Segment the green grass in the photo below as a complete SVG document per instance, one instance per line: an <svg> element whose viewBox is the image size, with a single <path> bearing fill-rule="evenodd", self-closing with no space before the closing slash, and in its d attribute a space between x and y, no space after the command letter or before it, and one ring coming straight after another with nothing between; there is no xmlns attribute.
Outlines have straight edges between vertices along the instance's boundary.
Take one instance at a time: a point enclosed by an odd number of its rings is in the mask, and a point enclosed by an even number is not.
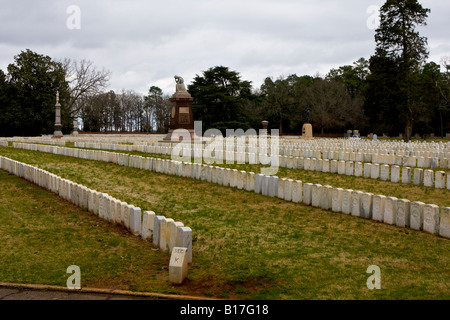
<svg viewBox="0 0 450 320"><path fill-rule="evenodd" d="M65 286L69 274L65 273L69 265L78 265L81 270L82 286L113 288L117 286L126 287L131 283L137 283L141 286L151 286L154 292L174 293L179 291L167 284L168 275L161 267L168 264L168 255L152 250L147 243L132 236L121 228L113 226L103 220L64 201L57 196L24 180L0 170L0 238L2 242L0 249L0 282L43 284ZM150 272L158 276L153 279L148 276Z"/></svg>
<svg viewBox="0 0 450 320"><path fill-rule="evenodd" d="M333 173L326 173L315 171L291 169L280 167L275 175L281 178L286 178L298 180L311 183L319 183L323 185L329 185L336 188L338 187L346 189L350 189L396 197L400 199L407 199L411 201L421 201L425 203L434 204L442 207L446 207L450 206L450 190L446 189L439 189L422 186L418 186L413 184L395 183L378 179L372 179L361 177L350 176ZM246 164L226 164L224 160L224 164L210 164L212 165L227 168L242 170L249 172L261 173L261 168L269 166ZM149 153L121 151L105 150L104 151L123 153L134 155L164 159L171 159L170 155L153 154ZM446 169L437 168L433 171L441 171ZM205 159L202 163L206 164ZM98 149L89 149L93 151Z"/></svg>
<svg viewBox="0 0 450 320"><path fill-rule="evenodd" d="M448 270L450 263L450 251L449 240L428 234L302 205L210 183L118 166L110 163L91 161L57 155L0 147L0 154L47 170L93 189L108 193L116 198L182 222L193 229L193 263L190 267L188 283L175 288L178 292L223 298L254 299L450 299L450 292ZM116 287L147 291L172 290L161 281L154 283L152 279L161 279L161 267L164 263L144 267L147 277L128 279L129 274L123 270L124 266L112 263L99 266L95 277L84 279L97 279L93 284L109 284L111 278L117 281ZM31 278L46 283L54 280L47 269L35 268L20 271L22 275L15 280L16 269L21 270L20 262L9 268L9 281ZM382 290L367 290L367 267L374 264L381 268ZM64 273L68 265L92 260L92 250L79 250L75 260L64 260L58 270L63 269L62 280L68 279ZM15 247L15 241L23 242L27 236L17 237L11 234L5 237L3 230L16 229L10 226L11 222L3 222L0 240ZM315 172L281 169L279 174L308 179L321 179ZM152 255L168 257L160 252L150 250L146 259L135 253L129 252L133 265L148 262ZM15 192L7 206L24 214L21 208L23 193ZM63 243L56 241L49 243L48 255L56 263ZM26 246L19 246L13 255L25 261L30 251ZM337 181L337 175L330 175L331 182L357 185L358 179ZM48 221L42 224L50 228L61 228L61 221ZM119 240L103 242L103 251L113 247ZM109 234L113 228L105 222L100 234ZM386 190L386 184L372 186L381 191ZM40 249L39 239L28 246ZM81 235L73 236L81 231L71 230L72 237L83 239ZM4 219L8 211L2 208L0 215ZM438 204L431 194L428 202ZM36 258L42 264L46 263L44 258ZM8 268L2 260L1 269ZM122 232L120 237L131 237ZM87 212L83 214L94 219ZM394 189L400 184L392 184ZM50 205L46 203L42 210Z"/></svg>

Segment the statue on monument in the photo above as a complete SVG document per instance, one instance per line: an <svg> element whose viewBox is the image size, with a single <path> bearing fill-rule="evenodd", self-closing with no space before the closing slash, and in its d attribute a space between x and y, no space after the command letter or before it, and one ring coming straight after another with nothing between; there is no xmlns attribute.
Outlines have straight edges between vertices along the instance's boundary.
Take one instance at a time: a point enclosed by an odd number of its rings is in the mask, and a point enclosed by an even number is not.
<svg viewBox="0 0 450 320"><path fill-rule="evenodd" d="M186 92L187 94L187 90L184 84L184 79L181 77L176 75L174 76L176 83L176 92Z"/></svg>
<svg viewBox="0 0 450 320"><path fill-rule="evenodd" d="M195 139L194 126L194 122L192 108L192 103L193 99L187 90L184 83L184 79L182 77L175 75L176 91L173 95L169 100L172 104L172 109L171 114L169 131L163 141L179 141L183 138L177 130L179 129L183 129L188 131L191 139Z"/></svg>

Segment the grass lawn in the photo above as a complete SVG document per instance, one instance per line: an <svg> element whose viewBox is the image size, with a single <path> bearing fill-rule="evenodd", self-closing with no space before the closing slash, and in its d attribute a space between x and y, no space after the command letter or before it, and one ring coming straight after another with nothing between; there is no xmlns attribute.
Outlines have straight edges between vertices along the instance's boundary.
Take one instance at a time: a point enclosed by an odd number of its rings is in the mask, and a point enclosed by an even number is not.
<svg viewBox="0 0 450 320"><path fill-rule="evenodd" d="M76 264L82 268L82 285L147 291L174 292L223 298L254 299L450 299L450 243L448 239L346 215L323 210L206 182L166 175L105 163L44 153L0 147L0 154L39 167L96 190L108 193L118 199L182 222L193 229L193 263L190 268L188 282L178 287L170 287L165 282L169 272L160 267L168 264L169 254L155 251L146 243L105 222L62 201L58 197L2 172L1 176L0 209L1 229L0 240L9 245L1 248L0 281L54 284L65 285L67 265ZM315 172L280 168L279 175L311 182L374 192L404 198L442 205L449 205L446 190L423 189L415 186ZM381 270L381 290L367 290L368 265L378 265ZM31 200L37 204L43 220L35 223L23 218L30 212L30 206L24 205ZM3 188L6 180L22 187L11 192ZM28 268L23 267L34 252L33 261ZM256 168L243 165L241 169L256 172ZM80 240L68 249L67 241ZM40 225L43 231L39 233L33 225ZM116 240L97 240L109 236ZM12 209L15 213L15 219L10 218ZM22 232L23 227L30 232ZM111 249L115 254L107 254Z"/></svg>

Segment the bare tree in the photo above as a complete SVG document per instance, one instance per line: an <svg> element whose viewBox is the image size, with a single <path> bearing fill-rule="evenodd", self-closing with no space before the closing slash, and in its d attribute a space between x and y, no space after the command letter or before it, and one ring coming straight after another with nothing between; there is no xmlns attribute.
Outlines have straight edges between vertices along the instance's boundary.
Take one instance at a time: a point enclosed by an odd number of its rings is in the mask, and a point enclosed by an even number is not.
<svg viewBox="0 0 450 320"><path fill-rule="evenodd" d="M79 113L82 106L79 102L80 102L82 98L101 93L107 86L110 79L111 72L104 69L100 71L96 69L95 65L90 61L85 60L77 61L66 58L61 62L66 74L66 79L69 84L70 98L68 102L68 105L71 117L76 117Z"/></svg>
<svg viewBox="0 0 450 320"><path fill-rule="evenodd" d="M332 80L326 80L318 78L314 82L308 89L306 96L307 102L311 109L312 122L321 129L321 134L323 135L325 129L331 129L329 128L344 126L352 116L352 111L354 111L351 98L345 87L345 85Z"/></svg>

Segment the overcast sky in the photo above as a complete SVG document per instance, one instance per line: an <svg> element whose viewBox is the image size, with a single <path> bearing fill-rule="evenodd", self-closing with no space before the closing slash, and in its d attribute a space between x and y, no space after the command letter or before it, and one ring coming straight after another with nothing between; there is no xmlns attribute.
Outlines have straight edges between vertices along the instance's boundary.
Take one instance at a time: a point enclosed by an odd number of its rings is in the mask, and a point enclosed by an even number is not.
<svg viewBox="0 0 450 320"><path fill-rule="evenodd" d="M195 77L211 67L222 65L240 73L243 80L251 81L254 88L258 88L267 76L275 78L292 74L303 75L325 74L331 69L352 63L361 57L369 59L375 49L373 24L374 16L372 6L381 6L385 0L179 0L119 0L115 1L95 0L88 1L74 0L0 0L0 68L6 72L7 65L14 62L14 56L26 49L58 59L90 60L100 69L104 68L112 72L110 86L112 90L130 89L145 94L152 85L158 86L167 94L172 94L175 90L174 74L182 76L188 85ZM420 29L421 34L428 37L430 60L439 63L442 56L450 56L450 4L448 0L421 0L422 6L431 9L427 27Z"/></svg>

